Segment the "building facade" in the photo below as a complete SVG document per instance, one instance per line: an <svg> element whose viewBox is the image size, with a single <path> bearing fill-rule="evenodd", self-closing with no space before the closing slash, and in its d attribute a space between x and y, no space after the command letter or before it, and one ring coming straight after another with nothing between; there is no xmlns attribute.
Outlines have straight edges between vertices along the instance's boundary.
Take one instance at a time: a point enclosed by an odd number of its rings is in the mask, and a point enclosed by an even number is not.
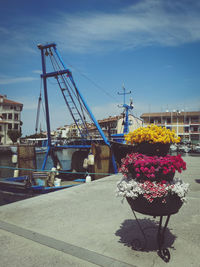
<svg viewBox="0 0 200 267"><path fill-rule="evenodd" d="M145 113L140 116L143 120L144 122L144 126L146 126L150 124L155 124L159 126L164 126L167 128L175 131L177 135L181 137L182 141L188 141L194 143L199 143L200 141L200 111L194 111L188 112L178 111L179 110L171 112L151 113Z"/></svg>
<svg viewBox="0 0 200 267"><path fill-rule="evenodd" d="M122 134L124 129L124 119L123 115L118 115L120 116L110 116L107 118L100 120L98 120L98 122L105 135L110 139L111 135L116 134ZM81 138L81 136L77 126L74 122L70 125L66 125L62 127L57 128L56 138L61 138L72 139ZM129 115L129 131L132 131L136 129L141 126L142 126L142 120L139 118L132 116L134 115ZM87 126L89 134L92 139L99 139L100 135L96 127L93 123L87 123ZM81 125L79 125L80 130L81 129Z"/></svg>
<svg viewBox="0 0 200 267"><path fill-rule="evenodd" d="M107 136L115 134L122 134L124 130L124 116L122 115L118 115L120 116L111 116L102 120L98 120L98 122L101 128ZM128 118L129 126L129 130L130 132L142 126L142 120L130 114L129 114Z"/></svg>
<svg viewBox="0 0 200 267"><path fill-rule="evenodd" d="M7 134L8 130L15 130L21 132L21 128L22 124L21 119L21 112L23 108L23 104L7 99L7 96L5 95L0 95L0 143L4 145L11 144L12 144L12 142L8 136Z"/></svg>
<svg viewBox="0 0 200 267"><path fill-rule="evenodd" d="M122 134L124 129L124 119L123 115L118 115L120 116L110 116L101 120L98 120L98 122L105 135L110 139L112 135L118 134ZM142 126L142 120L130 114L129 115L129 120L128 118L129 124L129 131L132 131ZM99 137L99 134L97 129L92 123L88 128L91 135L94 139Z"/></svg>

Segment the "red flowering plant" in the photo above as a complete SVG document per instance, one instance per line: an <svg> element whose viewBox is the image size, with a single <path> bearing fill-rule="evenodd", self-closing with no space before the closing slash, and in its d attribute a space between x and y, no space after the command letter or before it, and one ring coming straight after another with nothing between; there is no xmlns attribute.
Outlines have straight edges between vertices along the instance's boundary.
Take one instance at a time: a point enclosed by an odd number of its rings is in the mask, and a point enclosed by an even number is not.
<svg viewBox="0 0 200 267"><path fill-rule="evenodd" d="M149 156L142 154L136 153L132 153L127 155L123 160L122 158L122 164L119 170L123 175L123 177L117 185L117 195L128 198L136 199L140 196L143 196L150 204L156 199L161 199L162 203L166 203L166 199L168 195L176 195L183 203L185 200L185 196L189 188L189 184L185 183L181 180L179 178L173 179L175 173L177 170L180 174L184 170L186 170L186 164L181 155L173 156L169 155L163 156Z"/></svg>
<svg viewBox="0 0 200 267"><path fill-rule="evenodd" d="M181 174L182 170L186 170L186 164L182 158L181 159L181 155L174 156L168 155L163 157L153 156L149 156L142 154L136 153L132 153L127 155L123 160L122 158L122 164L119 170L125 177L130 176L134 179L136 179L138 182L151 181L161 182L162 180L170 181L173 179L176 169Z"/></svg>

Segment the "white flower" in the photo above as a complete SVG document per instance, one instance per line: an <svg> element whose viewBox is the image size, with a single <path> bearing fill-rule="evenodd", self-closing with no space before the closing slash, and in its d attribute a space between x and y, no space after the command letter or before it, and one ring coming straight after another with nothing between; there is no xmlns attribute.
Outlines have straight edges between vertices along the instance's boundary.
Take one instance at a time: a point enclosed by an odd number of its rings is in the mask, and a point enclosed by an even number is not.
<svg viewBox="0 0 200 267"><path fill-rule="evenodd" d="M155 182L152 183L154 188L155 189L154 191L148 191L152 189L147 190L143 189L148 187L144 187L144 183L141 183L129 178L125 177L123 177L117 184L117 196L122 196L123 198L128 197L135 199L141 194L147 193L151 195L152 193L151 197L155 198L160 196L161 197L165 196L167 194L175 194L180 198L182 202L186 202L186 198L185 197L188 191L189 185L188 183L184 183L182 180L177 178L172 181L162 186ZM159 195L159 190L162 190L162 194L160 194ZM158 194L155 195L155 190L157 190ZM163 186L164 188L164 194L163 191Z"/></svg>

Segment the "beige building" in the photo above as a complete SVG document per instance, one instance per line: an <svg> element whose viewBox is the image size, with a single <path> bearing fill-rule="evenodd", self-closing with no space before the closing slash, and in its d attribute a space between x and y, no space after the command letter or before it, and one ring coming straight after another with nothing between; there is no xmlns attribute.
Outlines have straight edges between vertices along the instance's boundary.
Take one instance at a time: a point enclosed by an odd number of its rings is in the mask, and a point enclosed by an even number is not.
<svg viewBox="0 0 200 267"><path fill-rule="evenodd" d="M121 115L117 116L110 116L107 118L100 120L98 120L98 122L105 135L109 138L114 134L122 134L124 129L124 117ZM77 126L74 122L73 124L64 126L57 129L57 137L64 138L80 138L81 136ZM136 129L141 126L142 126L142 121L141 119L129 114L129 131L132 131ZM99 139L100 135L96 127L93 123L87 123L87 126L90 137L94 139ZM82 125L79 125L79 128L82 129Z"/></svg>
<svg viewBox="0 0 200 267"><path fill-rule="evenodd" d="M123 134L124 126L124 119L123 115L118 115L120 116L110 116L101 120L98 120L98 122L105 135L110 139L111 135L119 134ZM142 126L142 120L130 114L129 115L129 131L132 131L136 129L141 126ZM90 134L94 138L98 138L99 136L99 134L97 128L92 124L88 126Z"/></svg>
<svg viewBox="0 0 200 267"><path fill-rule="evenodd" d="M107 118L102 120L98 120L98 122L105 134L109 135L110 132L111 136L113 134L122 134L124 130L124 119L123 115L119 115L121 116L115 116L113 117L111 116ZM130 132L136 129L141 126L142 126L142 120L139 119L139 118L132 116L134 115L129 114L128 120L129 124L129 132Z"/></svg>
<svg viewBox="0 0 200 267"><path fill-rule="evenodd" d="M0 95L0 143L4 145L9 144L13 143L12 142L9 138L7 134L8 130L12 130L21 131L21 124L22 126L21 117L21 112L23 108L23 104L7 99L7 96L5 95Z"/></svg>
<svg viewBox="0 0 200 267"><path fill-rule="evenodd" d="M190 141L193 143L199 143L200 141L200 111L194 111L188 112L178 111L179 110L171 112L151 113L145 113L141 115L141 119L142 118L144 122L144 126L146 126L149 124L155 124L159 126L165 126L166 128L175 130L176 134L181 137L183 141Z"/></svg>

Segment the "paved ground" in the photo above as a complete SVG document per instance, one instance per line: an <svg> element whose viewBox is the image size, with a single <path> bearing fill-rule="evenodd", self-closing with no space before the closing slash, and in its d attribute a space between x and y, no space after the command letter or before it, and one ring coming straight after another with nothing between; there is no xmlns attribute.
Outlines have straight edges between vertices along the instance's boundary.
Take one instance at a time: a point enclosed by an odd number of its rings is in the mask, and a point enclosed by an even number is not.
<svg viewBox="0 0 200 267"><path fill-rule="evenodd" d="M165 246L170 249L171 257L169 263L165 263L157 254L157 246L155 238L157 218L142 215L137 213L138 219L141 225L145 230L147 241L145 251L136 251L133 247L133 240L141 240L141 244L144 245L144 241L136 223L136 221L130 208L126 202L122 204L120 198L115 197L116 184L122 175L115 175L87 184L21 201L0 207L0 266L5 267L16 266L14 267L67 266L116 266L161 267L166 265L170 267L188 267L192 266L196 267L200 267L200 163L200 157L184 157L188 164L188 170L181 174L181 178L191 184L190 191L188 195L188 203L183 206L178 214L171 216L166 234L166 241Z"/></svg>

